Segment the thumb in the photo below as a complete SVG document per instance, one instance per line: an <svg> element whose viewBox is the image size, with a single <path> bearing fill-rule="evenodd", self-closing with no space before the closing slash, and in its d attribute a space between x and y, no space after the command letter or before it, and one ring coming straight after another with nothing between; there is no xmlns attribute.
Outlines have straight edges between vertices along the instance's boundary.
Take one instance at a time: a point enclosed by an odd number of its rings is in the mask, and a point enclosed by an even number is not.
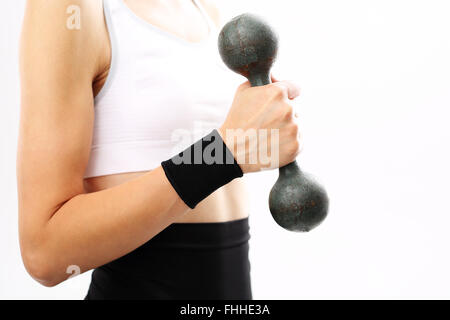
<svg viewBox="0 0 450 320"><path fill-rule="evenodd" d="M294 82L288 81L278 81L271 84L274 86L278 86L286 90L287 92L288 97L290 100L294 100L296 98L300 95L300 87L296 84Z"/></svg>
<svg viewBox="0 0 450 320"><path fill-rule="evenodd" d="M301 92L301 88L295 83L291 81L281 81L276 78L272 73L271 75L271 81L276 85L286 87L288 92L288 98L291 100L293 100L299 96Z"/></svg>

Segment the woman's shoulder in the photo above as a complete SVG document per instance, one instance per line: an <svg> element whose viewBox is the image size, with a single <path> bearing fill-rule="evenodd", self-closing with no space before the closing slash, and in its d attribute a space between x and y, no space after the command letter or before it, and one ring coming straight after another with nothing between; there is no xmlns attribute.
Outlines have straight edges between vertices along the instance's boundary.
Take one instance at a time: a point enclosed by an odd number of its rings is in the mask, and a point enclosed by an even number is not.
<svg viewBox="0 0 450 320"><path fill-rule="evenodd" d="M26 0L26 13L33 14L37 21L44 22L55 25L61 23L69 29L75 29L71 27L78 27L84 23L91 24L96 22L99 15L102 15L103 9L103 0ZM75 28L78 30L83 30L80 28Z"/></svg>
<svg viewBox="0 0 450 320"><path fill-rule="evenodd" d="M85 67L88 72L97 73L96 69L105 69L101 61L107 60L108 34L104 20L102 0L27 0L22 31L22 44L25 48L24 53L36 55L40 52L61 61Z"/></svg>

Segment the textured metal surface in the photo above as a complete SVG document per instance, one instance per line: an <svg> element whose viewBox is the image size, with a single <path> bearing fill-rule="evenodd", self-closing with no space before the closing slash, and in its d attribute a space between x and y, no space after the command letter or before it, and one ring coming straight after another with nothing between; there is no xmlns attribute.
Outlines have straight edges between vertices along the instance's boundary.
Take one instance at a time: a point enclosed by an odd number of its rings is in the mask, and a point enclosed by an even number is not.
<svg viewBox="0 0 450 320"><path fill-rule="evenodd" d="M278 36L269 25L260 18L256 16L248 14L244 14L234 18L224 26L219 35L218 45L221 56L225 64L232 70L248 78L251 83L255 86L270 83L270 69L277 55L278 45Z"/></svg>
<svg viewBox="0 0 450 320"><path fill-rule="evenodd" d="M218 45L221 56L225 64L232 70L248 78L253 87L270 84L270 70L276 58L278 49L278 36L270 26L263 20L255 15L244 14L234 18L224 26L219 35ZM269 198L269 207L274 220L282 227L290 231L307 232L319 225L327 216L329 201L325 189L310 176L302 172L295 161L279 169L279 178L271 190Z"/></svg>
<svg viewBox="0 0 450 320"><path fill-rule="evenodd" d="M269 198L269 207L274 220L282 227L290 231L307 232L319 225L327 217L329 201L325 189L310 176L302 172L298 166L296 160L294 162L280 169L279 177L272 189Z"/></svg>

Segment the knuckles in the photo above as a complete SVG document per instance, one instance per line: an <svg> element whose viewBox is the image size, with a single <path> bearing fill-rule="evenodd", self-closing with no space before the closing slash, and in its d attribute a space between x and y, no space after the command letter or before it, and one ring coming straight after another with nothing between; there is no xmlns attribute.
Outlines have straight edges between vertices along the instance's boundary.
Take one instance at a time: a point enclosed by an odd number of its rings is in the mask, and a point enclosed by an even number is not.
<svg viewBox="0 0 450 320"><path fill-rule="evenodd" d="M287 88L285 88L285 87L273 84L267 86L267 89L269 94L272 99L277 100L284 99L287 95Z"/></svg>
<svg viewBox="0 0 450 320"><path fill-rule="evenodd" d="M289 133L291 137L297 139L299 132L299 128L297 124L295 123L294 123L290 126Z"/></svg>
<svg viewBox="0 0 450 320"><path fill-rule="evenodd" d="M300 145L299 141L295 139L290 146L290 147L288 151L289 156L293 159L294 158L299 154L300 150Z"/></svg>
<svg viewBox="0 0 450 320"><path fill-rule="evenodd" d="M286 125L285 132L286 136L289 140L289 142L286 147L286 155L292 160L300 153L301 145L300 147L299 134L299 125L294 122L290 123L287 127Z"/></svg>
<svg viewBox="0 0 450 320"><path fill-rule="evenodd" d="M286 103L284 107L284 120L289 121L291 121L293 118L294 113L294 109L291 105Z"/></svg>

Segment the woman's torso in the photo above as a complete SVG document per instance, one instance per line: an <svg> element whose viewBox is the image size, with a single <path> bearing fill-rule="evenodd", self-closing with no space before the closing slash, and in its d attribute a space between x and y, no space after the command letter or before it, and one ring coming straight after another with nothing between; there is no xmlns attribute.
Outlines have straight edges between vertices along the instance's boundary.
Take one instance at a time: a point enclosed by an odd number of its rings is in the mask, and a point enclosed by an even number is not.
<svg viewBox="0 0 450 320"><path fill-rule="evenodd" d="M129 98L124 91L120 98L132 104L150 100L157 92L162 105L153 104L151 108L159 108L153 112L151 121L137 119L136 126L158 126L165 121L166 129L188 131L196 130L195 126L202 126L202 119L191 118L189 127L182 128L187 122L183 119L190 117L183 109L183 91L192 92L208 101L208 97L224 95L225 91L210 85L221 84L215 77L221 77L229 75L215 72L205 73L206 79L195 79L196 83L190 83L185 74L177 76L175 72L165 71L164 64L178 63L182 72L191 74L203 70L215 70L211 63L221 63L210 58L218 52L198 50L207 37L211 36L207 21L193 1L184 1L176 10L172 7L161 6L159 1L112 0L123 5L122 10L128 10L131 18L135 15L136 25L130 24L137 31L134 36L144 35L153 36L151 32L158 33L157 37L167 37L168 42L161 45L174 46L170 55L155 62L154 68L147 69L139 66L134 70L129 70L134 74L140 74L141 80L134 81L133 93L129 92ZM221 222L240 219L248 216L245 187L241 179L237 179L218 190L177 222ZM136 172L122 172L85 178L86 192L94 192L112 187L144 174L146 170ZM105 72L97 77L93 84L94 92L103 95L108 81L111 76L110 71L112 60L110 47L106 46L104 51L99 59L105 62ZM217 120L221 117L208 115L211 111L225 115L231 101L233 92L228 90L227 96L224 100L220 110L210 110L208 105L204 106L205 127L221 125L217 123L207 123L211 119ZM151 85L152 81L145 81L147 77L151 77L162 82L166 87L159 91L153 91ZM119 43L115 45L120 47L120 37L124 37L125 30L115 30ZM185 112L185 117L172 122L172 117L177 117L181 112ZM169 95L179 95L180 104L176 105L177 97L167 100ZM162 44L155 43L156 59L159 48L165 55L164 49L157 46ZM173 92L168 91L167 84L173 83ZM123 121L133 121L133 118L128 119L124 113ZM198 59L197 53L205 55L204 59ZM128 54L127 50L121 49L122 56ZM108 33L105 32L105 42L109 42ZM205 8L207 13L211 16L211 11ZM116 29L121 27L120 23L115 25ZM120 50L113 48L112 53L114 58L115 50ZM120 64L120 60L116 58L115 63ZM177 53L177 45L181 47ZM139 39L144 42L149 39ZM189 51L191 45L194 51ZM101 103L96 103L97 108ZM150 55L148 59L154 58ZM94 133L94 144L96 139Z"/></svg>

